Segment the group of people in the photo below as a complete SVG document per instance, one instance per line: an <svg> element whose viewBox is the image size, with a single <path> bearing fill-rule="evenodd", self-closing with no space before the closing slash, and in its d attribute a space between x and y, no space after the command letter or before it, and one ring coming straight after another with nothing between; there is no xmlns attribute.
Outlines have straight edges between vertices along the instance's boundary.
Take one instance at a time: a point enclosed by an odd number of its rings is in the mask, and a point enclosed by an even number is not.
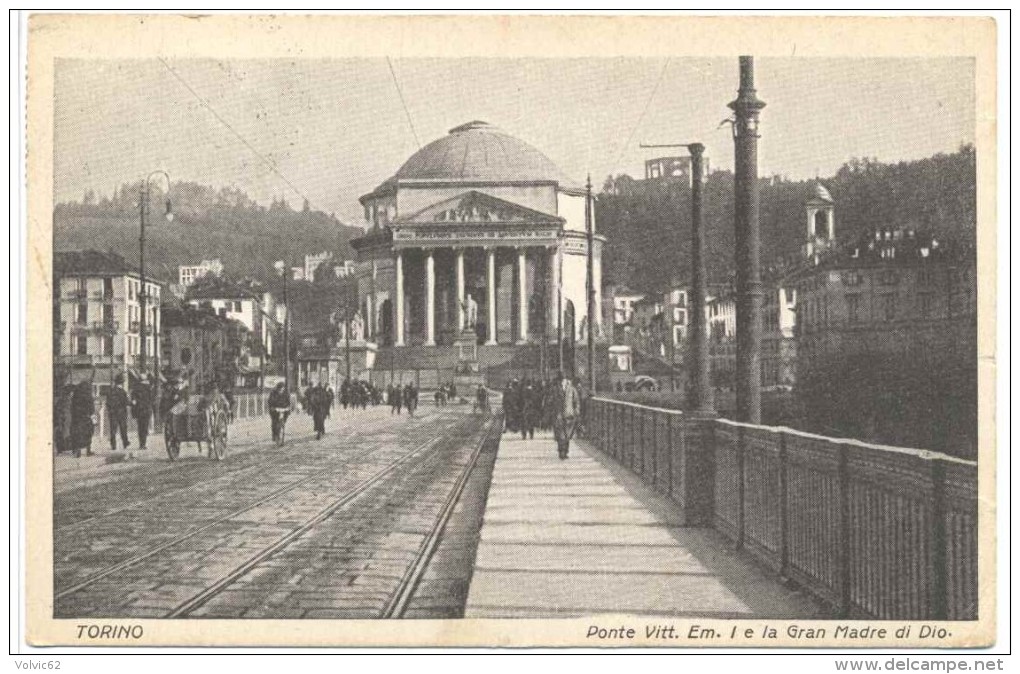
<svg viewBox="0 0 1020 674"><path fill-rule="evenodd" d="M410 416L414 416L415 411L418 405L418 398L419 394L417 386L412 383L408 383L402 387L398 384L391 384L387 393L387 401L391 409L391 414L401 414L403 409L407 410Z"/></svg>
<svg viewBox="0 0 1020 674"><path fill-rule="evenodd" d="M303 398L304 409L313 419L314 431L317 439L321 439L325 432L325 419L329 417L335 398L333 388L320 381L315 386L310 386L305 390Z"/></svg>
<svg viewBox="0 0 1020 674"><path fill-rule="evenodd" d="M284 382L278 383L270 394L268 401L273 441L278 442L282 439L286 422L290 414L300 406L313 418L314 431L318 440L325 434L325 423L337 401L345 409L366 409L370 405L381 405L384 399L383 390L372 383L360 380L345 380L340 386L340 396L336 396L332 387L322 381L307 387L299 398L288 393ZM385 401L391 406L391 414L401 414L406 409L412 417L418 405L419 392L414 384L409 383L403 386L391 384L385 392ZM456 394L451 383L452 395Z"/></svg>
<svg viewBox="0 0 1020 674"><path fill-rule="evenodd" d="M349 407L354 408L366 409L369 404L378 405L382 403L383 397L382 389L370 382L357 379L353 381L345 379L340 388L340 404L345 409Z"/></svg>
<svg viewBox="0 0 1020 674"><path fill-rule="evenodd" d="M98 420L93 378L74 384L68 384L60 388L54 409L55 443L57 453L68 452L79 458L84 451L87 456L93 455L92 442ZM126 449L131 445L128 436L128 413L135 417L140 449L146 449L150 426L156 401L156 383L152 376L134 381L129 392L124 388L125 380L123 374L118 374L107 390L105 396L111 451L117 451L119 437L121 449Z"/></svg>
<svg viewBox="0 0 1020 674"><path fill-rule="evenodd" d="M560 459L567 459L569 451L569 444L576 431L577 422L581 415L581 403L582 395L575 384L568 378L560 374L552 380L513 379L503 391L503 406L507 432L520 432L522 439L532 439L536 430L552 430L556 439Z"/></svg>
<svg viewBox="0 0 1020 674"><path fill-rule="evenodd" d="M317 439L321 439L325 434L325 420L331 416L331 411L336 401L335 393L331 386L320 381L313 385L306 387L299 401L295 394L289 393L286 384L282 382L277 383L267 400L271 424L272 440L278 443L283 439L285 424L291 413L298 408L299 402L303 410L313 418L313 427Z"/></svg>
<svg viewBox="0 0 1020 674"><path fill-rule="evenodd" d="M434 394L434 399L437 406L444 406L451 400L456 401L457 391L455 384L452 382L440 385Z"/></svg>

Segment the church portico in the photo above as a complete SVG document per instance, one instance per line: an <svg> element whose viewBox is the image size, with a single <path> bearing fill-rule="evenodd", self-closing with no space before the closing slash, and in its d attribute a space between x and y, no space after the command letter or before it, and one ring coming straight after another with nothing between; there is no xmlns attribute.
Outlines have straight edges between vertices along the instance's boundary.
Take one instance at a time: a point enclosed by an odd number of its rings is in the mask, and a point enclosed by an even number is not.
<svg viewBox="0 0 1020 674"><path fill-rule="evenodd" d="M560 333L578 339L576 331L562 332L563 313L569 305L579 321L588 319L583 314L587 280L583 270L587 247L584 235L584 191L560 173L551 162L532 147L485 123L472 121L420 150L391 178L361 199L371 226L366 235L352 242L358 254L358 294L365 313L373 317L367 328L374 341L384 346L446 347L472 340L478 345L505 348L540 342L554 343ZM596 236L596 270L600 272L601 237Z"/></svg>
<svg viewBox="0 0 1020 674"><path fill-rule="evenodd" d="M543 246L462 246L437 247L399 247L394 254L394 287L383 300L369 292L361 303L366 308L394 296L399 304L395 306L397 331L394 337L393 345L452 345L464 331L475 332L479 344L521 344L540 339L545 323L547 298L554 279L546 277L552 270L550 248ZM377 334L382 337L385 331L380 329Z"/></svg>

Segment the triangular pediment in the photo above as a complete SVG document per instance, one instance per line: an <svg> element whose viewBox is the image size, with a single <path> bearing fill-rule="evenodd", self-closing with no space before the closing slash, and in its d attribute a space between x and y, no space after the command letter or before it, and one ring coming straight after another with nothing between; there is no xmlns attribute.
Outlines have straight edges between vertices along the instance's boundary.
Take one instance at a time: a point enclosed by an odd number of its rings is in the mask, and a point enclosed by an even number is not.
<svg viewBox="0 0 1020 674"><path fill-rule="evenodd" d="M558 216L545 213L477 191L469 191L425 208L410 216L397 218L394 224L484 224L489 223L516 224L563 223L564 219Z"/></svg>

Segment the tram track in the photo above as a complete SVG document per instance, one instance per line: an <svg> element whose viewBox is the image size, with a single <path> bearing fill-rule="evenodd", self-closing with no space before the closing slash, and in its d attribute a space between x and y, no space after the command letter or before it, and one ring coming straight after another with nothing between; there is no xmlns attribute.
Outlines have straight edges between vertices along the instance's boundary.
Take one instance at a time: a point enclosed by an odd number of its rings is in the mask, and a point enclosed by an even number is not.
<svg viewBox="0 0 1020 674"><path fill-rule="evenodd" d="M365 608L363 617L400 618L404 616L418 585L441 541L444 531L486 444L491 439L496 418L491 418L483 424L466 461L459 471L452 487L446 493L441 506L413 555L403 566L402 571L391 581L392 588L370 608ZM414 451L394 462L336 501L299 527L253 556L245 563L224 576L204 591L182 603L164 617L171 618L202 617L222 617L215 609L204 614L194 615L218 596L232 589L240 581L254 572L258 567L279 554L287 552L286 548L327 521L342 508L370 494L370 489L395 472L398 467L409 463L420 452ZM356 538L358 529L371 525L373 518L381 513L379 509L373 511L370 503L367 511L353 511L331 534L337 537L341 532ZM441 461L447 457L431 452L421 456L422 461Z"/></svg>
<svg viewBox="0 0 1020 674"><path fill-rule="evenodd" d="M290 481L260 497L183 533L114 564L110 565L67 587L55 591L54 597L55 603L72 599L74 595L86 590L100 582L184 543L229 521L279 499L314 481L324 482L349 471L360 461L381 450L374 446L344 458L339 464L332 465L324 474L323 470L333 457L325 454L322 461L303 467L307 474ZM443 425L436 420L415 430L418 433L436 436L430 440L416 445L406 456L413 455L441 438L437 433ZM288 455L284 455L279 462L263 463L258 466L268 469L287 463ZM204 481L204 486L208 486L213 480ZM233 471L234 478L241 471ZM165 494L154 499L163 498Z"/></svg>
<svg viewBox="0 0 1020 674"><path fill-rule="evenodd" d="M431 530L419 549L417 554L383 608L380 618L402 618L407 610L416 589L441 541L442 535L459 501L470 476L476 465L486 443L489 439L494 427L494 421L490 420L483 429L482 433L465 467L461 472L453 489L447 498Z"/></svg>
<svg viewBox="0 0 1020 674"><path fill-rule="evenodd" d="M94 524L108 518L134 511L142 507L168 499L199 491L215 483L240 477L261 471L265 472L292 459L286 450L312 440L316 436L313 432L291 438L288 445L283 448L278 447L270 441L260 442L245 453L246 455L261 450L279 452L278 456L268 462L262 461L253 464L226 470L203 480L156 494L83 519L54 525L54 534L58 535ZM379 419L348 430L348 434L340 439L347 442L362 432L383 424L385 419ZM179 469L172 467L150 472L141 477L156 479L163 475L179 473ZM179 465L179 462L167 463L171 466Z"/></svg>
<svg viewBox="0 0 1020 674"><path fill-rule="evenodd" d="M260 563L273 555L326 519L342 507L362 495L376 483L417 454L439 443L442 438L437 437L422 444L385 467L360 483L350 491L331 503L310 519L246 561L240 566L204 591L180 605L164 617L170 618L180 618L185 617L217 595Z"/></svg>

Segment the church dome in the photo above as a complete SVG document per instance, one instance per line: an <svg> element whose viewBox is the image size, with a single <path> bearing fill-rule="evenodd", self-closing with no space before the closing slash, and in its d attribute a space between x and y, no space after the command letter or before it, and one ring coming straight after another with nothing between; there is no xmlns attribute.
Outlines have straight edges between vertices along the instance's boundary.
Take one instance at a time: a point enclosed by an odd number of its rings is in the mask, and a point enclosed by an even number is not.
<svg viewBox="0 0 1020 674"><path fill-rule="evenodd" d="M531 145L484 121L473 121L450 129L449 134L430 143L411 156L397 172L392 180L401 181L505 182L554 182L564 186L576 185L548 157Z"/></svg>
<svg viewBox="0 0 1020 674"><path fill-rule="evenodd" d="M818 200L831 203L833 200L828 190L819 182L814 185L812 197L812 200Z"/></svg>

